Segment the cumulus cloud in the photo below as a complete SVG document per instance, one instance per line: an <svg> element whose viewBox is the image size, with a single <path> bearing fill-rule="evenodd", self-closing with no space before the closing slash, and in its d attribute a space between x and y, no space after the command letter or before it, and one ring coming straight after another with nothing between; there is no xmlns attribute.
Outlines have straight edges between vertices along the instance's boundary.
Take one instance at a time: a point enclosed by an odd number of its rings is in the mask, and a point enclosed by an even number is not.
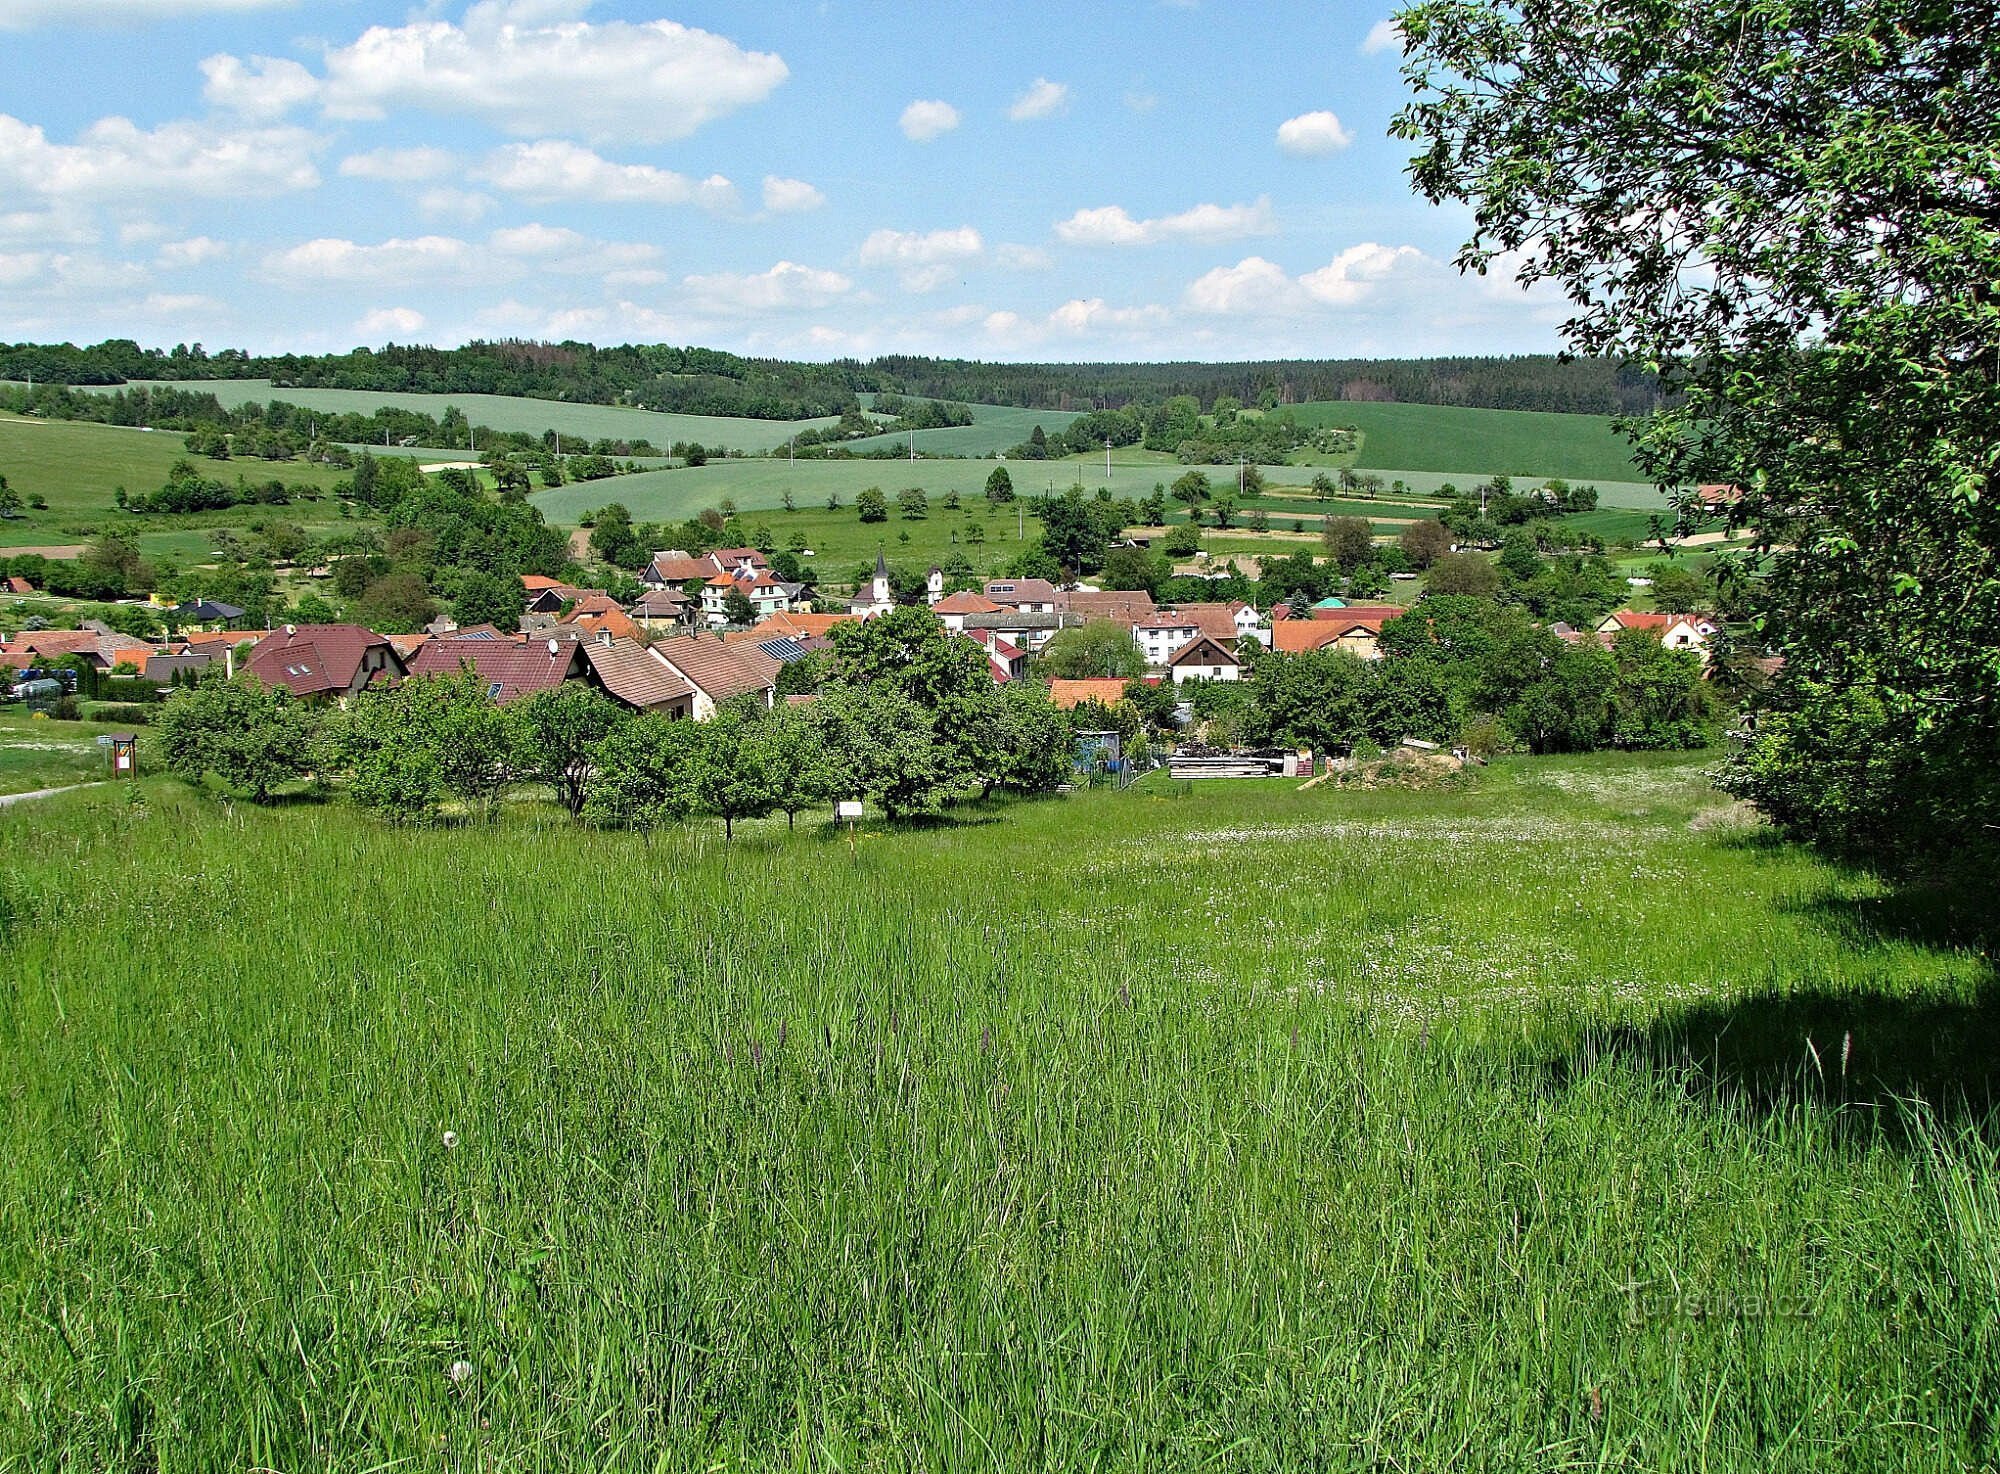
<svg viewBox="0 0 2000 1474"><path fill-rule="evenodd" d="M1377 285L1407 269L1435 265L1424 253L1411 246L1392 247L1370 242L1347 248L1329 264L1300 278L1300 286L1316 301L1338 306L1350 305L1369 295Z"/></svg>
<svg viewBox="0 0 2000 1474"><path fill-rule="evenodd" d="M1230 266L1216 267L1187 286L1184 301L1193 312L1214 316L1277 317L1291 315L1315 306L1346 308L1365 301L1381 285L1401 276L1415 277L1439 265L1413 247L1363 243L1344 250L1328 264L1294 279L1279 265L1255 255Z"/></svg>
<svg viewBox="0 0 2000 1474"><path fill-rule="evenodd" d="M898 124L906 138L916 142L927 142L957 128L961 121L960 111L949 103L939 100L918 100L910 103L902 113Z"/></svg>
<svg viewBox="0 0 2000 1474"><path fill-rule="evenodd" d="M1273 233L1277 227L1268 196L1251 203L1225 206L1205 203L1175 215L1137 220L1120 205L1081 210L1054 227L1057 237L1066 244L1092 246L1123 246L1146 245L1173 240L1220 241Z"/></svg>
<svg viewBox="0 0 2000 1474"><path fill-rule="evenodd" d="M340 175L380 181L404 183L425 181L441 177L457 167L455 156L446 150L425 146L404 148L383 148L347 156L341 160L338 171Z"/></svg>
<svg viewBox="0 0 2000 1474"><path fill-rule="evenodd" d="M1071 299L1042 317L1026 316L1006 309L987 314L980 326L989 338L1005 347L1027 347L1054 339L1083 340L1112 338L1128 340L1159 331L1171 324L1172 314L1163 306L1113 307L1100 297Z"/></svg>
<svg viewBox="0 0 2000 1474"><path fill-rule="evenodd" d="M820 308L852 291L853 283L840 273L781 260L768 270L757 274L719 273L686 276L681 283L691 302L698 309L722 315L738 315L770 311Z"/></svg>
<svg viewBox="0 0 2000 1474"><path fill-rule="evenodd" d="M1286 121L1279 126L1276 137L1278 147L1284 152L1295 156L1314 157L1329 155L1347 148L1353 141L1353 135L1330 110L1318 110L1299 115Z"/></svg>
<svg viewBox="0 0 2000 1474"><path fill-rule="evenodd" d="M274 119L311 100L317 95L319 82L297 61L254 55L247 61L220 53L207 58L199 64L204 77L203 97L215 106L261 120Z"/></svg>
<svg viewBox="0 0 2000 1474"><path fill-rule="evenodd" d="M1401 52L1404 42L1403 34L1394 19L1385 19L1375 23L1367 34L1361 46L1363 53L1372 55L1391 50Z"/></svg>
<svg viewBox="0 0 2000 1474"><path fill-rule="evenodd" d="M410 308L398 306L371 310L355 323L352 333L363 342L387 341L401 338L406 340L423 329L427 321L422 313Z"/></svg>
<svg viewBox="0 0 2000 1474"><path fill-rule="evenodd" d="M887 229L876 230L864 241L859 251L859 262L865 267L889 267L897 270L905 290L920 293L934 290L950 281L964 264L981 256L985 247L979 232L970 225L927 232L904 232Z"/></svg>
<svg viewBox="0 0 2000 1474"><path fill-rule="evenodd" d="M1051 117L1065 110L1069 100L1070 90L1066 84L1057 83L1044 78L1037 78L1035 82L1015 100L1008 110L1009 119L1015 122L1036 121Z"/></svg>
<svg viewBox="0 0 2000 1474"><path fill-rule="evenodd" d="M800 213L818 209L826 203L825 194L810 183L800 180L768 175L762 181L762 200L765 211L775 214L784 213Z"/></svg>
<svg viewBox="0 0 2000 1474"><path fill-rule="evenodd" d="M578 144L544 139L533 143L506 146L487 158L475 175L480 181L503 192L539 202L570 200L620 204L678 205L691 203L715 210L732 210L739 202L733 182L717 174L701 180L650 165L615 163Z"/></svg>
<svg viewBox="0 0 2000 1474"><path fill-rule="evenodd" d="M163 244L157 253L156 262L163 269L185 269L197 267L226 257L232 248L226 243L207 236L197 236Z"/></svg>
<svg viewBox="0 0 2000 1474"><path fill-rule="evenodd" d="M407 239L396 238L370 245L343 238L321 237L265 257L266 274L286 285L303 286L329 282L366 283L446 279L462 275L474 256L474 247L460 238L431 235Z"/></svg>
<svg viewBox="0 0 2000 1474"><path fill-rule="evenodd" d="M514 134L572 133L596 141L662 142L686 137L708 122L764 100L790 73L776 54L744 50L728 38L668 21L594 23L573 18L586 7L576 3L491 3L472 5L458 25L441 19L371 27L351 44L327 50L322 74L298 100L315 97L328 117L375 121L403 108L474 117ZM239 79L254 70L223 54L204 63L212 78ZM287 73L287 94L299 94L302 85Z"/></svg>
<svg viewBox="0 0 2000 1474"><path fill-rule="evenodd" d="M18 192L53 199L123 201L138 196L221 198L264 197L316 187L320 177L312 159L319 141L307 131L292 127L242 129L180 120L146 130L121 117L106 117L88 127L74 144L51 143L41 128L0 113L0 194Z"/></svg>
<svg viewBox="0 0 2000 1474"><path fill-rule="evenodd" d="M420 214L429 220L475 223L490 214L497 206L494 198L483 193L445 185L439 185L424 189L417 194L415 203Z"/></svg>
<svg viewBox="0 0 2000 1474"><path fill-rule="evenodd" d="M291 4L291 0L93 0L80 6L76 0L9 0L0 10L0 30L28 28L43 24L84 25L122 24L172 19L207 13L239 13Z"/></svg>

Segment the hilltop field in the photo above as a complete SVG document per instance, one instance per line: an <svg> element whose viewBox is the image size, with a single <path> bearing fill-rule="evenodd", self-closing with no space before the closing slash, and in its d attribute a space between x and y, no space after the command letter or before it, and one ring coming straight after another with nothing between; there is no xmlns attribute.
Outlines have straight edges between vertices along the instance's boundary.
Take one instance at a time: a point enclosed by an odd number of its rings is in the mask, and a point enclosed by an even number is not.
<svg viewBox="0 0 2000 1474"><path fill-rule="evenodd" d="M397 830L334 803L251 811L155 778L0 811L0 1036L10 1063L0 1197L0 1466L103 1468L1337 1468L1550 1468L1963 1470L1995 1459L1997 1168L1962 1092L1989 1098L1996 1050L1989 913L1975 901L1895 891L1776 843L1707 785L1696 755L1512 760L1429 792L1218 783L962 807L910 826L748 825L733 845L703 822L644 838L582 830L531 796L490 826Z"/></svg>

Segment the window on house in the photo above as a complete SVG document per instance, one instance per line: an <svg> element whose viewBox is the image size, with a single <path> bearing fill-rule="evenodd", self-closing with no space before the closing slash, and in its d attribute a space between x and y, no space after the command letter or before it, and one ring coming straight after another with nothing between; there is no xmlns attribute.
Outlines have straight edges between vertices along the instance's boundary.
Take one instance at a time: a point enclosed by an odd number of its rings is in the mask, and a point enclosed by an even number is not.
<svg viewBox="0 0 2000 1474"><path fill-rule="evenodd" d="M503 684L499 682L495 682L490 684L487 690L487 699L497 701L503 688Z"/></svg>

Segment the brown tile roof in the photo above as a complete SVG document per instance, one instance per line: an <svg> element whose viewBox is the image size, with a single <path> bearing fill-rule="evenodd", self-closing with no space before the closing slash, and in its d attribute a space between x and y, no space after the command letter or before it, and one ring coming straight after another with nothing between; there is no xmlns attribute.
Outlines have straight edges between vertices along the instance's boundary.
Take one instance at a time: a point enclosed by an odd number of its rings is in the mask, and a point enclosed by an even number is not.
<svg viewBox="0 0 2000 1474"><path fill-rule="evenodd" d="M781 663L752 644L731 644L713 635L670 636L656 643L652 649L675 669L687 682L714 701L719 702L750 692L773 689Z"/></svg>
<svg viewBox="0 0 2000 1474"><path fill-rule="evenodd" d="M856 622L859 617L847 612L831 612L813 613L793 610L773 613L744 633L752 637L753 641L783 636L800 639L828 636L833 628L840 624Z"/></svg>
<svg viewBox="0 0 2000 1474"><path fill-rule="evenodd" d="M1186 603L1176 606L1179 614L1197 627L1205 635L1217 639L1233 641L1240 632L1236 622L1236 613L1245 606L1239 603L1207 602L1203 603Z"/></svg>
<svg viewBox="0 0 2000 1474"><path fill-rule="evenodd" d="M245 662L245 668L267 685L283 685L299 696L354 689L368 651L384 648L396 673L402 670L402 660L385 637L355 624L300 625L275 632L260 640Z"/></svg>
<svg viewBox="0 0 2000 1474"><path fill-rule="evenodd" d="M1069 710L1085 702L1094 700L1109 706L1123 699L1126 681L1109 678L1081 678L1077 679L1053 679L1050 684L1050 695L1053 704L1060 709Z"/></svg>
<svg viewBox="0 0 2000 1474"><path fill-rule="evenodd" d="M642 712L688 700L694 691L664 660L636 641L616 639L609 642L592 640L581 643L584 656L607 693Z"/></svg>
<svg viewBox="0 0 2000 1474"><path fill-rule="evenodd" d="M15 594L30 594L34 592L33 586L26 577L16 575L10 575L5 582L8 591Z"/></svg>
<svg viewBox="0 0 2000 1474"><path fill-rule="evenodd" d="M1100 591L1070 591L1057 594L1056 603L1057 611L1084 615L1089 618L1130 624L1154 614L1156 606L1151 595L1143 591L1104 590Z"/></svg>
<svg viewBox="0 0 2000 1474"><path fill-rule="evenodd" d="M706 579L720 570L721 564L710 556L692 557L679 551L655 552L649 572L665 583L679 584L691 579Z"/></svg>
<svg viewBox="0 0 2000 1474"><path fill-rule="evenodd" d="M600 612L574 613L562 623L591 633L606 632L617 638L639 640L643 632L634 620L614 603Z"/></svg>
<svg viewBox="0 0 2000 1474"><path fill-rule="evenodd" d="M1316 606L1309 610L1309 619L1342 622L1356 620L1373 620L1377 622L1396 617L1408 612L1404 607L1392 605L1352 605L1339 608L1321 608Z"/></svg>
<svg viewBox="0 0 2000 1474"><path fill-rule="evenodd" d="M416 652L408 664L411 677L450 675L469 668L488 684L490 697L503 705L533 692L555 688L565 680L580 676L584 665L577 642L558 642L552 655L547 642L514 643L484 639L456 639L447 637L432 640Z"/></svg>
<svg viewBox="0 0 2000 1474"><path fill-rule="evenodd" d="M1323 648L1358 630L1371 635L1379 635L1384 620L1378 616L1340 620L1290 619L1273 625L1273 649L1281 653L1303 653ZM1393 615L1399 615L1405 612L1399 609Z"/></svg>
<svg viewBox="0 0 2000 1474"><path fill-rule="evenodd" d="M948 595L932 607L933 612L941 616L946 615L988 613L997 612L1003 607L977 593L962 591Z"/></svg>
<svg viewBox="0 0 2000 1474"><path fill-rule="evenodd" d="M987 580L984 590L986 597L1009 607L1018 607L1021 603L1055 604L1058 591L1050 581L1037 578Z"/></svg>
<svg viewBox="0 0 2000 1474"><path fill-rule="evenodd" d="M521 574L520 579L526 592L532 594L545 590L563 587L561 580L547 576L532 574Z"/></svg>

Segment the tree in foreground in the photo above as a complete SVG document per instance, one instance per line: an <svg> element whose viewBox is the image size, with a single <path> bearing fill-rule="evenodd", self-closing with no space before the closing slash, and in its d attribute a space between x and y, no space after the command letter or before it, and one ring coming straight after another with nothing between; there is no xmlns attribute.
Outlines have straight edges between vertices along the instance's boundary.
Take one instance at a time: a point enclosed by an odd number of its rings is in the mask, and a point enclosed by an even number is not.
<svg viewBox="0 0 2000 1474"><path fill-rule="evenodd" d="M1127 628L1110 620L1092 620L1083 625L1058 631L1035 658L1037 674L1060 678L1104 678L1131 679L1145 674L1146 659Z"/></svg>
<svg viewBox="0 0 2000 1474"><path fill-rule="evenodd" d="M587 797L589 776L596 748L629 717L623 708L580 682L565 682L555 688L534 692L504 709L511 736L513 771L521 781L547 784L572 817L582 813Z"/></svg>
<svg viewBox="0 0 2000 1474"><path fill-rule="evenodd" d="M1730 518L1755 536L1744 569L1762 576L1763 637L1786 657L1755 739L1727 781L1794 833L1879 859L1967 858L2000 845L1990 817L2000 806L2000 500L1992 482L2000 461L2000 217L1993 183L2000 146L2000 10L1928 0L1544 0L1425 0L1399 15L1415 97L1396 129L1422 146L1411 175L1426 197L1471 203L1476 222L1459 264L1559 284L1577 308L1565 331L1573 348L1654 369L1677 400L1638 429L1638 463L1661 485L1734 484Z"/></svg>
<svg viewBox="0 0 2000 1474"><path fill-rule="evenodd" d="M309 769L315 721L313 712L282 687L268 687L246 673L224 681L218 673L204 676L198 684L174 692L152 725L167 770L190 783L199 783L205 774L213 774L234 787L248 791L255 802L267 803L276 787L303 777Z"/></svg>
<svg viewBox="0 0 2000 1474"><path fill-rule="evenodd" d="M694 723L657 714L643 714L614 729L596 747L586 780L582 817L586 822L606 828L622 828L648 832L688 817L698 802L693 776L702 735Z"/></svg>
<svg viewBox="0 0 2000 1474"><path fill-rule="evenodd" d="M701 724L691 772L693 789L699 808L724 819L726 840L733 840L733 826L738 820L763 816L774 809L776 796L771 771L772 751L760 732L766 715L753 696L726 702L708 722Z"/></svg>
<svg viewBox="0 0 2000 1474"><path fill-rule="evenodd" d="M844 686L828 691L809 710L824 750L833 789L839 796L873 798L891 819L937 805L962 779L949 749L939 742L931 714L889 683L868 686Z"/></svg>
<svg viewBox="0 0 2000 1474"><path fill-rule="evenodd" d="M326 728L325 754L349 776L351 796L359 803L402 823L434 820L442 804L451 799L488 814L514 776L514 736L507 714L487 696L484 679L466 670L455 675L415 678L392 689L366 692Z"/></svg>

